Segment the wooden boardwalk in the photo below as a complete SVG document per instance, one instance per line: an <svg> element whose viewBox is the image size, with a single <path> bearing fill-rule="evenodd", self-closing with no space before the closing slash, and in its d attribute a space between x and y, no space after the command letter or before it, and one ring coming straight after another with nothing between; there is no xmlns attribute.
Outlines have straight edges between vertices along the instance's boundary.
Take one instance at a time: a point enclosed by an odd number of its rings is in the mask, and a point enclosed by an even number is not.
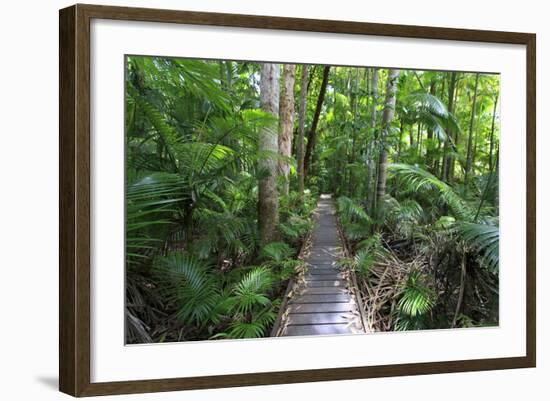
<svg viewBox="0 0 550 401"><path fill-rule="evenodd" d="M362 321L358 308L349 272L340 271L337 264L338 260L343 257L343 249L336 225L334 202L329 195L322 195L316 210L318 216L312 238L312 245L309 255L305 258L306 266L294 283L292 288L287 295L287 301L283 306L284 310L277 325L276 336L326 335L360 333L364 332Z"/></svg>

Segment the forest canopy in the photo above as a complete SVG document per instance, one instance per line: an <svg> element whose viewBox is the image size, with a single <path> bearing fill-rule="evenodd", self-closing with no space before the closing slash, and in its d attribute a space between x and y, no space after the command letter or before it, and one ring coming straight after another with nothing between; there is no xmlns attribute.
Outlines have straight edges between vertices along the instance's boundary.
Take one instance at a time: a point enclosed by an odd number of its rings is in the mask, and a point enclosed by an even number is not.
<svg viewBox="0 0 550 401"><path fill-rule="evenodd" d="M184 59L128 55L126 62L125 109L126 187L126 342L133 343L267 337L280 319L289 281L300 275L316 223L318 196L330 193L335 205L338 231L347 253L338 262L338 269L353 275L367 332L451 328L498 325L499 257L498 187L500 78L497 74L339 66L278 64L241 61Z"/></svg>

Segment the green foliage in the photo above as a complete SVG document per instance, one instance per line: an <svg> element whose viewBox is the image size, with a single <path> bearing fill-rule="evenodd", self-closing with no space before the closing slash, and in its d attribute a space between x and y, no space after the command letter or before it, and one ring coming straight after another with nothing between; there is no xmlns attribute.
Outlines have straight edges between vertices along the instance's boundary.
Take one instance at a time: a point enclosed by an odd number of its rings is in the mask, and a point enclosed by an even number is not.
<svg viewBox="0 0 550 401"><path fill-rule="evenodd" d="M371 220L367 213L364 211L363 207L359 205L349 198L344 196L342 196L337 199L337 207L339 215L344 221L349 222L361 222L366 224L370 224Z"/></svg>
<svg viewBox="0 0 550 401"><path fill-rule="evenodd" d="M366 250L372 253L384 253L385 249L382 243L383 238L380 233L374 233L366 239L356 244L356 249L362 250Z"/></svg>
<svg viewBox="0 0 550 401"><path fill-rule="evenodd" d="M423 278L417 270L410 273L400 299L398 303L398 307L401 313L403 313L411 317L415 317L419 315L423 315L430 311L434 304L433 298L434 298L433 292L429 289L423 281Z"/></svg>
<svg viewBox="0 0 550 401"><path fill-rule="evenodd" d="M447 139L447 133L449 130L458 131L460 130L454 115L447 110L447 108L439 98L424 91L420 90L411 93L406 96L403 101L404 105L401 108L401 113L408 123L423 123L436 134L438 139L443 141Z"/></svg>
<svg viewBox="0 0 550 401"><path fill-rule="evenodd" d="M184 200L185 195L181 190L181 180L179 176L169 173L155 173L144 177L127 186L126 195L126 237L127 263L130 267L136 264L142 259L147 259L151 251L163 244L163 240L171 226L173 217L178 203Z"/></svg>
<svg viewBox="0 0 550 401"><path fill-rule="evenodd" d="M204 324L209 318L216 319L210 315L220 299L220 287L210 271L209 266L204 262L190 255L178 253L172 253L157 259L155 262L160 283L165 284L161 287L176 304L177 310L176 314L181 321L193 324Z"/></svg>
<svg viewBox="0 0 550 401"><path fill-rule="evenodd" d="M228 299L227 303L229 310L235 314L245 316L257 307L264 308L270 301L266 294L273 284L274 279L270 271L263 267L253 268L249 273L248 273L233 287L232 294Z"/></svg>
<svg viewBox="0 0 550 401"><path fill-rule="evenodd" d="M259 109L259 92L249 79L259 70L255 64L130 56L127 60L126 89L126 222L126 245L129 293L136 302L129 305L128 320L133 334L128 340L165 341L208 338L220 332L232 338L266 335L277 313L278 298L287 279L293 274L298 263L293 257L312 226L310 215L316 204L309 191L301 197L294 192L282 198L281 225L285 242L260 251L257 224L258 181L264 173L257 168L258 160L267 157L292 163L292 158L264 154L258 151L258 135L264 128L272 126L277 118ZM259 263L263 266L246 267Z"/></svg>
<svg viewBox="0 0 550 401"><path fill-rule="evenodd" d="M222 338L224 337L238 339L263 337L267 335L267 328L274 322L277 315L275 311L276 305L267 308L253 316L253 320L249 322L237 320L232 322L229 326L230 331L227 334L223 333L212 338L218 337Z"/></svg>
<svg viewBox="0 0 550 401"><path fill-rule="evenodd" d="M305 115L306 143L313 144L303 193L297 193L295 142L291 156L258 150L259 133L271 130L275 136L278 117L260 110L260 63L217 61L128 56L125 89L127 322L129 342L193 340L211 338L245 338L267 336L275 319L287 279L299 268L298 252L314 226L312 216L320 192L334 194L340 225L353 254L344 264L356 272L361 281L393 292L385 304L381 298L382 318L395 318L390 326L400 330L447 327L455 320L463 327L495 323L498 319L498 215L499 79L497 75L479 74L475 115L471 112L477 74L403 70L398 78L394 121L384 121L388 69L376 69L377 86L374 69L331 66L324 103L320 106L316 130L312 124L323 79L322 66L311 66L307 89L297 80L295 95L306 90L308 100ZM261 246L258 233L260 182L270 173L257 164L266 159L290 165L289 194L279 193L279 241ZM457 310L461 265L467 266L463 305ZM385 158L389 164L387 181L384 177Z"/></svg>
<svg viewBox="0 0 550 401"><path fill-rule="evenodd" d="M310 191L307 191L301 195L297 192L291 192L287 195L281 196L279 209L281 220L278 227L285 241L291 244L296 245L305 239L307 235L313 229L313 221L311 216L316 206L316 198L312 195Z"/></svg>
<svg viewBox="0 0 550 401"><path fill-rule="evenodd" d="M487 268L493 273L497 273L499 266L499 227L491 224L480 224L464 222L459 222L456 226L458 231L466 243L475 250L479 252L481 264Z"/></svg>
<svg viewBox="0 0 550 401"><path fill-rule="evenodd" d="M431 311L435 304L435 296L432 290L425 284L425 279L419 271L412 271L409 275L403 288L397 306L397 315L395 323L395 328L400 331L405 330L410 330L426 328L427 314Z"/></svg>
<svg viewBox="0 0 550 401"><path fill-rule="evenodd" d="M425 213L421 205L414 199L406 198L400 202L388 196L386 198L385 206L383 209L384 219L384 223L397 234L404 238L413 239L417 238L420 234L419 229L425 218Z"/></svg>
<svg viewBox="0 0 550 401"><path fill-rule="evenodd" d="M213 338L251 338L264 336L268 328L273 322L276 316L276 312L275 308L278 303L274 303L269 299L268 294L274 285L275 279L271 271L264 267L254 267L247 273L231 288L230 295L223 301L223 306L232 317L232 321L228 327L229 331L215 335Z"/></svg>
<svg viewBox="0 0 550 401"><path fill-rule="evenodd" d="M359 249L356 253L354 257L352 266L355 271L362 277L367 277L369 273L371 268L375 262L375 256L370 250L366 249Z"/></svg>
<svg viewBox="0 0 550 401"><path fill-rule="evenodd" d="M339 218L346 236L353 241L358 241L364 239L370 234L373 221L365 211L363 207L348 197L342 196L337 199L336 205Z"/></svg>
<svg viewBox="0 0 550 401"><path fill-rule="evenodd" d="M399 179L399 184L402 192L407 192L413 194L434 193L439 195L439 201L450 208L456 218L467 221L473 219L475 212L468 203L455 192L453 188L427 171L419 167L403 164L393 164L388 167L391 173L395 174Z"/></svg>
<svg viewBox="0 0 550 401"><path fill-rule="evenodd" d="M280 263L286 259L290 258L293 253L293 251L288 244L281 242L273 242L275 243L270 243L263 246L260 253L261 256L266 259L278 263Z"/></svg>

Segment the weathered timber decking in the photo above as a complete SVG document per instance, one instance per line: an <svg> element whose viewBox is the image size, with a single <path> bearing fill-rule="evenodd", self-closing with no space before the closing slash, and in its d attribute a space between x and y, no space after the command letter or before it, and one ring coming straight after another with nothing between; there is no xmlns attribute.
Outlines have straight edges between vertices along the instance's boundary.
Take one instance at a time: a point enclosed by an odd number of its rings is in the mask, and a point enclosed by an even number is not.
<svg viewBox="0 0 550 401"><path fill-rule="evenodd" d="M274 335L286 336L325 335L360 333L364 331L355 296L351 289L352 283L348 272L339 270L337 263L343 256L343 247L336 226L334 202L329 195L322 195L315 212L318 216L311 241L312 245L309 255L305 258L306 266L305 270L297 279L287 297L283 312L277 325L278 329Z"/></svg>

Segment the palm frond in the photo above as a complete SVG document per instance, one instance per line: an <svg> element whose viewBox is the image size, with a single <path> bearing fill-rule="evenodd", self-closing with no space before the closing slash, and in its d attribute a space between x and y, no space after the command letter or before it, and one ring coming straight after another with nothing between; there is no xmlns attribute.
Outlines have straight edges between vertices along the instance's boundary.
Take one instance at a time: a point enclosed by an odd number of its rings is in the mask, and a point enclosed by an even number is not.
<svg viewBox="0 0 550 401"><path fill-rule="evenodd" d="M488 268L491 272L496 273L499 269L499 227L495 225L463 222L457 222L456 226L459 232L466 243L480 253L480 261L482 265Z"/></svg>
<svg viewBox="0 0 550 401"><path fill-rule="evenodd" d="M291 249L289 245L283 242L273 242L263 246L260 252L260 256L266 259L276 262L281 262L289 258L293 254L293 250Z"/></svg>
<svg viewBox="0 0 550 401"><path fill-rule="evenodd" d="M441 201L449 207L457 218L466 221L472 220L475 215L475 211L453 190L453 188L429 172L417 166L413 166L405 164L392 164L387 167L389 171L400 179L399 183L412 193L420 194L424 192L435 192L439 194Z"/></svg>
<svg viewBox="0 0 550 401"><path fill-rule="evenodd" d="M230 309L234 314L245 315L252 311L256 307L263 307L269 304L270 300L267 296L267 292L273 284L274 279L272 274L267 268L261 267L257 267L252 269L249 273L244 275L240 281L234 286L232 292L233 294L228 303Z"/></svg>
<svg viewBox="0 0 550 401"><path fill-rule="evenodd" d="M396 312L395 329L399 331L421 329L425 329L428 323L428 314L435 305L435 296L434 291L429 288L425 283L425 279L419 271L411 271L403 287L397 306Z"/></svg>
<svg viewBox="0 0 550 401"><path fill-rule="evenodd" d="M180 320L191 323L200 324L207 321L220 299L220 290L218 283L210 272L210 268L207 263L191 255L180 252L172 252L166 256L158 258L155 262L156 271L159 278L160 282L165 284L167 293L178 305L177 315Z"/></svg>
<svg viewBox="0 0 550 401"><path fill-rule="evenodd" d="M337 199L337 206L340 216L344 218L347 221L360 221L362 222L371 223L371 219L365 211L362 206L358 205L354 200L345 196L342 196Z"/></svg>

